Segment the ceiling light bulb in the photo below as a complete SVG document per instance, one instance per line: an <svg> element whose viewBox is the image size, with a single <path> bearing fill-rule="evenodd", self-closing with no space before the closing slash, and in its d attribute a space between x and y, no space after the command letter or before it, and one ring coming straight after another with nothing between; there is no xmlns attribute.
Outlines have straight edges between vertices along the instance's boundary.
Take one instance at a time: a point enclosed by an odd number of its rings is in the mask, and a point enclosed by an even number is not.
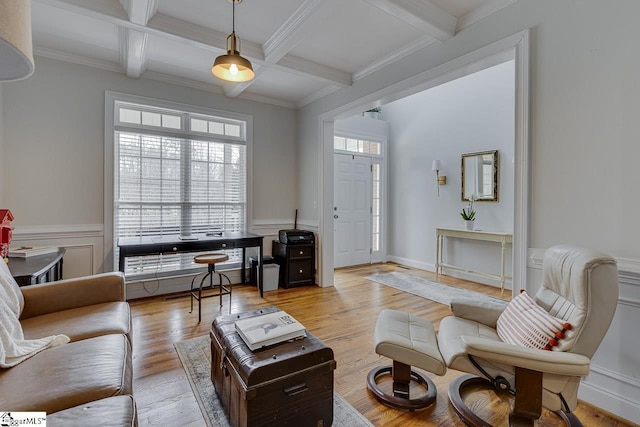
<svg viewBox="0 0 640 427"><path fill-rule="evenodd" d="M236 75L238 74L238 68L236 64L231 64L231 65L229 69L230 73L235 76Z"/></svg>

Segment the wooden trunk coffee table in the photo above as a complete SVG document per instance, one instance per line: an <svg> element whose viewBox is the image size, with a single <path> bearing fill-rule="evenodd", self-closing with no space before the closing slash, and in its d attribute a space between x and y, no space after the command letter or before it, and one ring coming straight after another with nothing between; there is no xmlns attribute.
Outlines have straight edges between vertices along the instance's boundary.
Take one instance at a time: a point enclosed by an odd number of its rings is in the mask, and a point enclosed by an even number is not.
<svg viewBox="0 0 640 427"><path fill-rule="evenodd" d="M251 351L235 330L235 321L278 311L274 306L239 314L223 315L215 319L210 332L212 359L211 377L217 394L232 426L243 427L283 425L298 426L331 426L333 419L333 375L336 365L332 349L307 331L307 337Z"/></svg>

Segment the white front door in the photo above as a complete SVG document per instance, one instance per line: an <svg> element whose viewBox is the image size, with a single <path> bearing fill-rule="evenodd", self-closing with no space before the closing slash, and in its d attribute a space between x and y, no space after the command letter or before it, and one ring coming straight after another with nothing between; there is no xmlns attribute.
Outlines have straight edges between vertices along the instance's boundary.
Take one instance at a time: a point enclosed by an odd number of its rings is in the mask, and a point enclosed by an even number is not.
<svg viewBox="0 0 640 427"><path fill-rule="evenodd" d="M371 157L335 153L334 158L334 267L340 267L371 263L371 243L372 239L371 218L372 180Z"/></svg>

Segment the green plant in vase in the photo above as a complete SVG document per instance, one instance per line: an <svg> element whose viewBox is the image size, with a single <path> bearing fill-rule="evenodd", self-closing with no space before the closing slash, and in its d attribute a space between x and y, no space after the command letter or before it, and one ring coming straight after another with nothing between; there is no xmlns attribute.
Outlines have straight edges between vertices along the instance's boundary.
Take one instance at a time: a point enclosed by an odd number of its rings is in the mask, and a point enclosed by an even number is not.
<svg viewBox="0 0 640 427"><path fill-rule="evenodd" d="M476 212L473 208L473 205L477 197L475 194L469 195L468 207L461 210L460 214L464 221L465 220L467 230L473 230L474 220L475 220Z"/></svg>

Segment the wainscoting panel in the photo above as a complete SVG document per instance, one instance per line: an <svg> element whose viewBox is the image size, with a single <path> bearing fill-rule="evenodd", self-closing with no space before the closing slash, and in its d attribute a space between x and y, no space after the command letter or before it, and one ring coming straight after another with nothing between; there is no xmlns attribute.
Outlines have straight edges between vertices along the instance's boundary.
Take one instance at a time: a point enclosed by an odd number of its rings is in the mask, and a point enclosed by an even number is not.
<svg viewBox="0 0 640 427"><path fill-rule="evenodd" d="M184 275L161 278L140 280L127 280L126 296L127 300L142 298L159 295L183 293L188 296L188 292L190 288L191 281L195 274ZM228 276L232 283L239 284L241 280L240 269L232 270L220 270ZM212 304L216 301L209 300ZM247 278L249 273L247 272Z"/></svg>
<svg viewBox="0 0 640 427"><path fill-rule="evenodd" d="M65 246L66 252L63 260L64 260L63 266L64 278L69 278L86 276L95 274L93 262L94 254L94 246L90 244L85 245Z"/></svg>
<svg viewBox="0 0 640 427"><path fill-rule="evenodd" d="M11 246L53 246L66 248L66 252L63 261L63 279L78 277L99 273L103 271L103 242L104 236L103 225L94 225L53 226L49 227L40 226L34 227L18 227L14 230Z"/></svg>
<svg viewBox="0 0 640 427"><path fill-rule="evenodd" d="M590 374L583 379L579 391L579 398L596 406L640 425L640 357L640 330L637 326L640 320L640 261L619 258L618 263L619 279L619 294L616 312L611 325L592 361ZM535 284L534 289L527 289L534 293L541 278L543 249L529 249L529 272L530 284Z"/></svg>

